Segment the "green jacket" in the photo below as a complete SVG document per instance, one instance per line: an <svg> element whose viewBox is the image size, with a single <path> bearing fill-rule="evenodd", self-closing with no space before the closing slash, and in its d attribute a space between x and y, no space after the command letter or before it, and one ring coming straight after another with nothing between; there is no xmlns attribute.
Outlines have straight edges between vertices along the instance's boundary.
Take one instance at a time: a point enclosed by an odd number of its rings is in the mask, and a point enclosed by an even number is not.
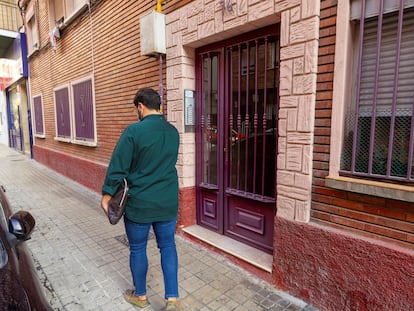
<svg viewBox="0 0 414 311"><path fill-rule="evenodd" d="M126 207L125 216L133 222L144 223L169 220L177 216L178 208L178 178L176 168L179 144L179 134L176 128L168 122L163 115L148 115L139 122L129 125L121 135L114 149L106 174L105 180L102 189L102 194L114 195L124 177L127 177L129 188L129 195Z"/></svg>

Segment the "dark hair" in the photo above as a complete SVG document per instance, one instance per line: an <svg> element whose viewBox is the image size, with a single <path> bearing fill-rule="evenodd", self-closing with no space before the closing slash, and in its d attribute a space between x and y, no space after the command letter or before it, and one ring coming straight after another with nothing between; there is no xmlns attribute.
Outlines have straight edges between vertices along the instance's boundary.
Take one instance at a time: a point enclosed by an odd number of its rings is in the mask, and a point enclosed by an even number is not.
<svg viewBox="0 0 414 311"><path fill-rule="evenodd" d="M143 88L138 90L136 94L133 102L136 107L137 107L139 103L143 103L142 104L150 109L160 110L160 106L161 102L159 94L154 90L151 88Z"/></svg>

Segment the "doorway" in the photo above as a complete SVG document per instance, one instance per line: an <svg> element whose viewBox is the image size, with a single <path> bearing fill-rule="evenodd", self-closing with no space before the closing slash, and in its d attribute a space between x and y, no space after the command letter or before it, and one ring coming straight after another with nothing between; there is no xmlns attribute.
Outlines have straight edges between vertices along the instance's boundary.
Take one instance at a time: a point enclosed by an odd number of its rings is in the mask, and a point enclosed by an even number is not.
<svg viewBox="0 0 414 311"><path fill-rule="evenodd" d="M199 225L272 254L274 216L276 212L276 163L279 69L279 37L278 26L274 25L228 40L201 48L196 51L197 61L197 118L196 135L197 157L196 171L197 185L197 221Z"/></svg>
<svg viewBox="0 0 414 311"><path fill-rule="evenodd" d="M9 135L9 146L24 154L31 155L31 149L32 145L31 136L31 124L30 111L28 104L26 93L26 80L21 80L20 82L8 88L6 92L8 111Z"/></svg>

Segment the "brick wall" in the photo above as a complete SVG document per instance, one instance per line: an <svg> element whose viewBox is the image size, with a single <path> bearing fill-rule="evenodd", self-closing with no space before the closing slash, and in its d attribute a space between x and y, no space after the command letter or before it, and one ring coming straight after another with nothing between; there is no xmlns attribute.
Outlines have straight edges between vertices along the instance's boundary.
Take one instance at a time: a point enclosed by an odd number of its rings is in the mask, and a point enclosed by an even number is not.
<svg viewBox="0 0 414 311"><path fill-rule="evenodd" d="M50 46L48 36L49 30L48 9L47 0L39 0L38 9L40 36L40 51L30 57L29 61L31 80L31 96L42 94L43 100L46 138L35 138L35 144L38 149L53 150L77 158L81 158L97 163L104 164L108 162L115 144L123 129L129 124L136 121L136 114L132 101L137 89L141 87L152 87L158 90L159 86L159 63L158 59L140 55L140 42L139 17L155 8L155 3L149 0L137 3L129 0L113 1L100 1L98 6L92 5L91 15L87 10L63 31L55 49ZM53 93L53 88L87 76L92 76L94 80L95 101L96 107L97 147L87 147L55 140L55 123ZM79 169L83 165L76 166L72 169Z"/></svg>
<svg viewBox="0 0 414 311"><path fill-rule="evenodd" d="M13 0L2 0L4 1L0 1L0 29L11 31L16 31L18 27L17 16L19 14Z"/></svg>
<svg viewBox="0 0 414 311"><path fill-rule="evenodd" d="M406 202L343 191L325 187L325 178L328 174L329 168L330 136L333 83L336 25L336 18L337 0L326 0L321 2L321 12L318 69L316 110L315 117L315 129L313 169L313 187L311 216L312 220L335 227L352 231L373 238L414 247L414 204Z"/></svg>

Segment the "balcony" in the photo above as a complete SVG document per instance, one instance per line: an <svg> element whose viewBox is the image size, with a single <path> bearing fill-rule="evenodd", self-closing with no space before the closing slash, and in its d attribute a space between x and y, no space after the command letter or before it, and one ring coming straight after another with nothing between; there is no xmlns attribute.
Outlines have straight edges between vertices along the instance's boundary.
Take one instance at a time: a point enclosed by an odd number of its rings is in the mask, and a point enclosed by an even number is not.
<svg viewBox="0 0 414 311"><path fill-rule="evenodd" d="M13 40L18 37L18 21L17 16L18 12L17 7L14 1L10 1L0 0L0 58L6 58L6 54L9 48L13 44Z"/></svg>

